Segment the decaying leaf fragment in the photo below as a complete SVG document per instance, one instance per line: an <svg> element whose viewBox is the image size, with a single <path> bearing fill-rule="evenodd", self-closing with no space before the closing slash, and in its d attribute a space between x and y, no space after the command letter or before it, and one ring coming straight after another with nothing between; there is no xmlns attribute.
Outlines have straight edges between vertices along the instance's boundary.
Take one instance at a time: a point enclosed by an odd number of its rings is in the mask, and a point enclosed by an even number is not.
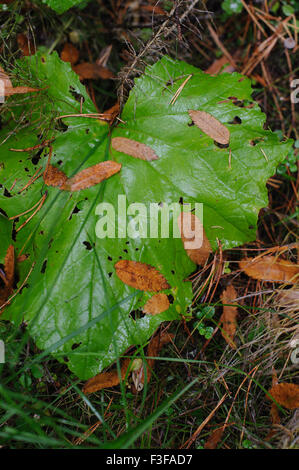
<svg viewBox="0 0 299 470"><path fill-rule="evenodd" d="M136 289L152 292L158 292L162 290L170 288L170 286L167 281L164 277L157 269L152 266L145 263L138 262L129 260L119 260L115 265L116 273L120 280L126 284Z"/></svg>
<svg viewBox="0 0 299 470"><path fill-rule="evenodd" d="M73 177L68 179L63 186L62 189L72 191L76 191L87 188L91 187L112 176L120 171L122 165L116 162L108 160L97 164L83 170L78 173Z"/></svg>
<svg viewBox="0 0 299 470"><path fill-rule="evenodd" d="M188 112L191 118L195 125L201 129L201 130L215 141L219 143L224 145L229 144L230 134L229 130L218 120L210 114L204 111L193 110L189 110Z"/></svg>
<svg viewBox="0 0 299 470"><path fill-rule="evenodd" d="M295 409L299 407L299 385L294 384L290 383L282 383L275 385L269 389L269 392L278 404L288 409ZM269 400L271 398L267 396Z"/></svg>
<svg viewBox="0 0 299 470"><path fill-rule="evenodd" d="M86 382L83 388L83 393L88 394L96 392L105 388L109 388L117 385L125 379L131 360L129 357L122 362L120 376L117 369L111 371L98 374L90 379Z"/></svg>
<svg viewBox="0 0 299 470"><path fill-rule="evenodd" d="M152 338L147 348L147 357L158 357L160 351L163 347L165 345L172 341L174 337L174 335L167 332L163 331L152 337ZM146 374L146 379L148 384L150 381L153 369L154 369L155 359L147 359ZM144 366L140 369L139 388L136 387L136 382L135 385L136 391L142 390L145 381L145 377Z"/></svg>
<svg viewBox="0 0 299 470"><path fill-rule="evenodd" d="M212 250L210 243L206 235L201 222L196 215L190 212L182 212L178 218L178 224L180 231L182 240L186 251L190 259L196 264L201 266L205 264ZM196 246L199 244L195 242L197 241L202 245L198 248L190 248L192 245Z"/></svg>
<svg viewBox="0 0 299 470"><path fill-rule="evenodd" d="M278 407L275 402L272 402L271 407L270 414L272 427L266 437L266 440L270 440L276 433L277 432L275 428L276 425L280 424L281 419L280 421L279 411ZM276 372L274 370L272 377L272 387L276 386L278 384L278 380Z"/></svg>
<svg viewBox="0 0 299 470"><path fill-rule="evenodd" d="M7 250L4 262L4 272L0 269L0 278L5 285L0 289L0 314L2 313L1 306L6 302L9 297L13 292L13 288L15 273L15 259L14 246L10 245Z"/></svg>
<svg viewBox="0 0 299 470"><path fill-rule="evenodd" d="M240 268L249 276L255 279L267 281L281 282L288 283L294 283L298 282L299 266L289 261L283 260L273 256L266 256L262 257L252 258L247 258L239 262Z"/></svg>
<svg viewBox="0 0 299 470"><path fill-rule="evenodd" d="M26 34L22 33L19 33L17 36L17 41L18 45L21 50L23 55L26 56L34 55L36 51L35 46L32 40L29 39Z"/></svg>
<svg viewBox="0 0 299 470"><path fill-rule="evenodd" d="M214 430L213 431L210 435L204 446L205 449L216 449L222 437L225 427L225 425Z"/></svg>
<svg viewBox="0 0 299 470"><path fill-rule="evenodd" d="M77 48L71 43L65 43L62 51L60 56L62 61L66 62L70 62L72 66L73 65L79 60L79 52Z"/></svg>
<svg viewBox="0 0 299 470"><path fill-rule="evenodd" d="M127 154L135 158L144 160L149 161L157 160L159 158L151 147L137 141L123 137L117 137L113 138L111 143L113 149Z"/></svg>
<svg viewBox="0 0 299 470"><path fill-rule="evenodd" d="M73 67L73 69L79 76L80 80L89 79L110 79L114 77L114 74L107 68L102 66L95 63L83 62Z"/></svg>
<svg viewBox="0 0 299 470"><path fill-rule="evenodd" d="M119 172L121 168L121 164L113 161L104 161L81 171L71 178L67 177L64 172L49 164L46 169L43 176L45 183L49 186L59 187L61 190L72 191L72 192L77 191L91 187Z"/></svg>
<svg viewBox="0 0 299 470"><path fill-rule="evenodd" d="M221 296L221 300L223 305L223 312L220 318L220 322L222 325L222 335L228 344L234 349L236 349L236 345L234 341L235 331L236 333L237 324L236 320L238 312L236 306L231 305L236 297L237 299L237 294L233 285L229 285L223 292Z"/></svg>
<svg viewBox="0 0 299 470"><path fill-rule="evenodd" d="M35 88L27 87L23 86L13 87L12 83L8 76L2 67L0 67L0 78L3 82L3 88L4 96L10 96L16 94L23 94L31 92L35 92L40 91L39 89Z"/></svg>
<svg viewBox="0 0 299 470"><path fill-rule="evenodd" d="M143 308L143 312L147 314L156 315L168 310L168 309L170 305L167 295L163 293L159 293L152 296L146 303Z"/></svg>
<svg viewBox="0 0 299 470"><path fill-rule="evenodd" d="M68 178L67 177L65 173L57 168L50 164L48 164L46 169L43 175L43 178L46 185L56 187L62 187L66 182Z"/></svg>

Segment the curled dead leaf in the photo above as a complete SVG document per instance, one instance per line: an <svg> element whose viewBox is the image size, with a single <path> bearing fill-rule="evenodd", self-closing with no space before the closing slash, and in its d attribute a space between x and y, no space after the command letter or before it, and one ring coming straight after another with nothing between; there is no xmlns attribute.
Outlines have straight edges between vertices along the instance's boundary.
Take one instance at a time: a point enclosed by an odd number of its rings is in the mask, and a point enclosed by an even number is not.
<svg viewBox="0 0 299 470"><path fill-rule="evenodd" d="M125 379L131 360L129 357L122 362L121 368L120 375L117 369L115 369L109 372L105 372L98 374L90 379L84 384L83 389L83 393L87 394L94 393L105 388L108 388L116 386Z"/></svg>
<svg viewBox="0 0 299 470"><path fill-rule="evenodd" d="M215 141L219 143L224 145L229 144L230 134L229 130L223 125L220 121L210 114L204 111L193 110L189 110L188 112L191 118L195 125L201 129L201 130Z"/></svg>
<svg viewBox="0 0 299 470"><path fill-rule="evenodd" d="M167 332L163 331L152 337L149 344L147 348L147 357L158 357L160 352L164 345L165 345L172 341L174 337L174 335ZM142 390L145 380L145 376L144 367L146 367L146 379L148 384L150 381L153 369L154 369L155 359L148 359L146 365L141 368L140 367L138 384L134 381L135 388L135 392Z"/></svg>
<svg viewBox="0 0 299 470"><path fill-rule="evenodd" d="M108 160L97 164L83 170L78 173L73 177L67 180L62 187L62 189L72 191L77 191L91 187L97 184L119 172L121 168L122 164L112 161Z"/></svg>
<svg viewBox="0 0 299 470"><path fill-rule="evenodd" d="M299 385L294 384L290 383L281 383L276 385L275 385L270 388L269 392L278 404L288 409L295 409L299 407ZM272 399L267 396L268 399Z"/></svg>
<svg viewBox="0 0 299 470"><path fill-rule="evenodd" d="M150 265L143 263L134 261L126 260L119 260L115 265L116 273L120 280L126 284L136 289L152 292L158 292L162 290L170 288L170 286L167 281L164 277L157 269Z"/></svg>
<svg viewBox="0 0 299 470"><path fill-rule="evenodd" d="M289 261L283 260L273 256L265 256L263 257L251 258L247 258L239 262L240 268L249 276L255 279L259 280L279 282L290 283L295 283L298 278L299 270L299 266Z"/></svg>
<svg viewBox="0 0 299 470"><path fill-rule="evenodd" d="M156 160L159 158L151 147L137 141L123 137L114 137L111 143L113 149L127 154L135 158L147 161L151 161Z"/></svg>
<svg viewBox="0 0 299 470"><path fill-rule="evenodd" d="M233 285L229 285L223 292L221 296L221 300L223 305L223 312L220 318L220 322L222 325L222 335L227 343L234 349L236 349L236 345L234 341L235 331L236 333L237 324L236 320L238 312L237 307L232 305L237 295L236 291Z"/></svg>
<svg viewBox="0 0 299 470"><path fill-rule="evenodd" d="M159 293L152 296L146 303L143 308L143 312L147 314L156 315L168 310L170 304L167 295L163 293Z"/></svg>
<svg viewBox="0 0 299 470"><path fill-rule="evenodd" d="M80 80L89 79L109 79L114 78L114 74L107 68L102 66L95 63L93 63L83 62L73 67L73 69L79 76Z"/></svg>
<svg viewBox="0 0 299 470"><path fill-rule="evenodd" d="M65 43L62 51L60 56L62 61L66 62L70 62L72 66L73 65L79 60L79 52L78 50L73 44L69 43Z"/></svg>
<svg viewBox="0 0 299 470"><path fill-rule="evenodd" d="M190 259L196 264L201 266L205 264L212 250L210 243L206 235L201 222L196 215L190 212L182 212L178 218L178 224L184 246L185 249Z"/></svg>

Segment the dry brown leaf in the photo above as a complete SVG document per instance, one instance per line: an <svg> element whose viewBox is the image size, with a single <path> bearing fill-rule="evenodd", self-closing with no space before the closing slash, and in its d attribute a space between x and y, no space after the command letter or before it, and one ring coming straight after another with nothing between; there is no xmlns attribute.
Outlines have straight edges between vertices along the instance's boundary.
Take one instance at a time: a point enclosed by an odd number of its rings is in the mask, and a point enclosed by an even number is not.
<svg viewBox="0 0 299 470"><path fill-rule="evenodd" d="M121 164L111 161L104 161L81 171L71 178L67 177L64 172L49 164L46 169L43 176L45 183L49 186L60 187L61 190L72 191L72 192L91 187L110 177L120 171L121 167Z"/></svg>
<svg viewBox="0 0 299 470"><path fill-rule="evenodd" d="M119 260L115 265L116 273L120 280L126 284L137 289L145 291L154 292L158 292L162 290L170 288L170 286L164 277L157 269L150 265L144 263L128 260Z"/></svg>
<svg viewBox="0 0 299 470"><path fill-rule="evenodd" d="M223 68L223 72L224 71L227 71L228 67L227 66L224 70L223 67L225 66L223 65L229 64L229 63L228 59L224 56L223 56L220 58L215 60L205 71L205 73L213 75L217 75Z"/></svg>
<svg viewBox="0 0 299 470"><path fill-rule="evenodd" d="M125 379L131 360L129 357L122 362L121 368L121 372L120 377L117 368L111 371L98 374L87 381L84 385L83 389L83 393L88 394L96 392L105 388L108 388L116 386Z"/></svg>
<svg viewBox="0 0 299 470"><path fill-rule="evenodd" d="M164 345L172 341L174 337L174 335L167 332L163 331L152 337L149 344L147 348L147 357L158 357L160 351ZM153 369L154 369L155 359L147 359L146 371L147 383L150 381ZM144 367L142 367L140 377L140 384L144 385L145 379ZM136 384L135 387L135 392L140 390L136 390Z"/></svg>
<svg viewBox="0 0 299 470"><path fill-rule="evenodd" d="M298 280L299 266L289 261L283 260L273 256L265 256L258 258L247 258L239 262L240 268L249 276L255 279L259 280L280 282L289 283L294 283Z"/></svg>
<svg viewBox="0 0 299 470"><path fill-rule="evenodd" d="M277 431L274 426L281 423L280 422L279 410L275 402L272 402L271 407L270 414L272 427L269 432L265 439L269 440L275 435ZM278 384L278 380L276 372L274 370L272 377L272 387L276 386Z"/></svg>
<svg viewBox="0 0 299 470"><path fill-rule="evenodd" d="M46 169L43 175L43 179L44 179L46 185L51 186L58 187L62 187L66 182L68 178L67 177L65 173L57 168L50 164L49 164Z"/></svg>
<svg viewBox="0 0 299 470"><path fill-rule="evenodd" d="M69 43L65 43L62 51L60 56L62 61L66 62L70 62L72 66L73 65L76 64L79 59L79 52L78 50L73 44Z"/></svg>
<svg viewBox="0 0 299 470"><path fill-rule="evenodd" d="M188 212L182 212L178 218L178 224L180 231L182 240L186 251L190 259L196 264L201 266L205 264L212 250L210 243L206 235L201 222L196 216L195 214ZM190 243L194 243L195 239L200 239L202 235L202 244L200 248L191 249L187 247ZM197 227L199 232L194 231Z"/></svg>
<svg viewBox="0 0 299 470"><path fill-rule="evenodd" d="M22 51L22 54L25 56L29 56L34 55L36 51L33 41L29 40L25 34L23 33L19 33L17 36L17 42L19 47Z"/></svg>
<svg viewBox="0 0 299 470"><path fill-rule="evenodd" d="M7 250L4 263L4 276L1 275L1 278L5 285L0 289L0 315L4 309L1 310L1 306L6 302L9 297L13 292L13 288L15 275L15 261L14 246L10 245Z"/></svg>
<svg viewBox="0 0 299 470"><path fill-rule="evenodd" d="M204 445L204 448L207 449L216 449L218 444L220 441L222 437L224 430L225 426L221 426L223 427L218 428L213 431L212 432Z"/></svg>
<svg viewBox="0 0 299 470"><path fill-rule="evenodd" d="M79 76L80 80L89 79L109 79L114 78L114 74L107 68L102 66L95 63L93 63L83 62L73 67L73 69Z"/></svg>
<svg viewBox="0 0 299 470"><path fill-rule="evenodd" d="M112 139L112 148L120 152L125 153L133 157L144 160L149 161L157 160L159 158L156 154L152 148L142 143L123 137L116 137Z"/></svg>
<svg viewBox="0 0 299 470"><path fill-rule="evenodd" d="M62 189L72 191L77 191L91 187L112 176L120 171L122 165L116 162L108 160L97 164L83 170L78 173L73 177L67 180L62 187Z"/></svg>
<svg viewBox="0 0 299 470"><path fill-rule="evenodd" d="M270 388L269 392L278 404L288 409L295 409L299 407L299 385L294 384L290 383L282 383L275 385L271 388ZM267 396L268 399L272 399Z"/></svg>
<svg viewBox="0 0 299 470"><path fill-rule="evenodd" d="M230 134L229 130L217 119L209 113L203 111L193 110L189 110L188 112L191 118L195 125L201 129L201 130L215 141L219 143L224 145L229 144Z"/></svg>
<svg viewBox="0 0 299 470"><path fill-rule="evenodd" d="M117 117L120 112L120 107L118 102L110 108L105 111L104 111L103 115L107 116L104 118L111 126L113 122L114 122L116 117Z"/></svg>
<svg viewBox="0 0 299 470"><path fill-rule="evenodd" d="M156 294L149 299L146 303L143 308L143 312L147 314L156 315L168 310L170 304L167 295L163 293L159 293L161 294Z"/></svg>
<svg viewBox="0 0 299 470"><path fill-rule="evenodd" d="M12 291L13 289L14 278L15 270L15 261L14 246L10 245L7 250L4 263L4 269L6 277L6 285L9 290ZM8 294L10 295L11 292Z"/></svg>
<svg viewBox="0 0 299 470"><path fill-rule="evenodd" d="M236 349L236 346L234 342L234 338L237 326L236 320L238 312L236 306L231 305L237 296L237 294L233 285L229 285L223 292L221 296L221 300L223 305L223 312L220 318L220 322L222 325L222 335L228 344L234 349Z"/></svg>

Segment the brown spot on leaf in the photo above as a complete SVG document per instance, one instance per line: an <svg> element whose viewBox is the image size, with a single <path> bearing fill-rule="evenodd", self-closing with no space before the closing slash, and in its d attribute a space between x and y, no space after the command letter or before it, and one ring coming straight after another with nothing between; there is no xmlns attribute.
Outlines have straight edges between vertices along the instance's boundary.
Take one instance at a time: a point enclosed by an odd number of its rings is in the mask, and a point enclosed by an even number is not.
<svg viewBox="0 0 299 470"><path fill-rule="evenodd" d="M147 314L156 315L168 310L170 304L169 303L168 296L163 293L159 293L161 294L156 294L149 299L146 303L143 308L143 312Z"/></svg>
<svg viewBox="0 0 299 470"><path fill-rule="evenodd" d="M116 273L120 280L126 284L136 289L152 292L158 292L162 290L170 288L170 286L164 277L157 269L150 265L143 263L134 261L126 260L119 260L115 265Z"/></svg>
<svg viewBox="0 0 299 470"><path fill-rule="evenodd" d="M159 158L156 154L152 148L142 143L123 137L116 137L112 139L112 148L117 151L125 153L135 158L144 160L149 161L157 160Z"/></svg>
<svg viewBox="0 0 299 470"><path fill-rule="evenodd" d="M206 112L202 111L193 110L189 110L188 112L194 124L198 127L206 134L214 140L219 143L224 145L229 144L230 132L220 121L210 114Z"/></svg>

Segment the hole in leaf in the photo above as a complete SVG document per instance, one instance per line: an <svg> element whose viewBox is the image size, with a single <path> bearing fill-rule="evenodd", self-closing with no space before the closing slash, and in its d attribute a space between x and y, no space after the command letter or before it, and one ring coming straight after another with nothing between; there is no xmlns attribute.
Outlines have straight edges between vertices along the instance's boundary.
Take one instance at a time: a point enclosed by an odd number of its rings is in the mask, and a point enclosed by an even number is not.
<svg viewBox="0 0 299 470"><path fill-rule="evenodd" d="M228 122L230 124L240 124L242 123L242 119L238 116L235 116L233 120Z"/></svg>
<svg viewBox="0 0 299 470"><path fill-rule="evenodd" d="M229 147L229 144L222 144L215 141L214 140L214 144L219 148L224 149Z"/></svg>
<svg viewBox="0 0 299 470"><path fill-rule="evenodd" d="M83 242L83 243L85 246L87 250L92 250L92 246L90 242L86 241Z"/></svg>
<svg viewBox="0 0 299 470"><path fill-rule="evenodd" d="M170 304L173 304L174 300L174 299L173 295L170 294L167 296Z"/></svg>
<svg viewBox="0 0 299 470"><path fill-rule="evenodd" d="M41 272L42 274L46 272L45 271L47 266L47 258L43 263L41 270Z"/></svg>
<svg viewBox="0 0 299 470"><path fill-rule="evenodd" d="M66 132L68 130L68 126L60 119L57 119L55 122L55 129L61 132Z"/></svg>
<svg viewBox="0 0 299 470"><path fill-rule="evenodd" d="M37 164L39 161L41 157L41 155L43 151L43 149L40 149L32 158L31 160L33 165L37 165Z"/></svg>
<svg viewBox="0 0 299 470"><path fill-rule="evenodd" d="M73 215L78 213L79 211L80 213L80 210L77 205L76 205L72 211L70 216L69 219L70 220L71 220Z"/></svg>
<svg viewBox="0 0 299 470"><path fill-rule="evenodd" d="M5 197L9 197L9 198L13 196L11 194L5 187L4 189L4 193L3 193Z"/></svg>
<svg viewBox="0 0 299 470"><path fill-rule="evenodd" d="M70 86L69 89L70 94L75 98L75 100L81 103L81 99L84 104L85 99L81 94L76 91L74 87Z"/></svg>

